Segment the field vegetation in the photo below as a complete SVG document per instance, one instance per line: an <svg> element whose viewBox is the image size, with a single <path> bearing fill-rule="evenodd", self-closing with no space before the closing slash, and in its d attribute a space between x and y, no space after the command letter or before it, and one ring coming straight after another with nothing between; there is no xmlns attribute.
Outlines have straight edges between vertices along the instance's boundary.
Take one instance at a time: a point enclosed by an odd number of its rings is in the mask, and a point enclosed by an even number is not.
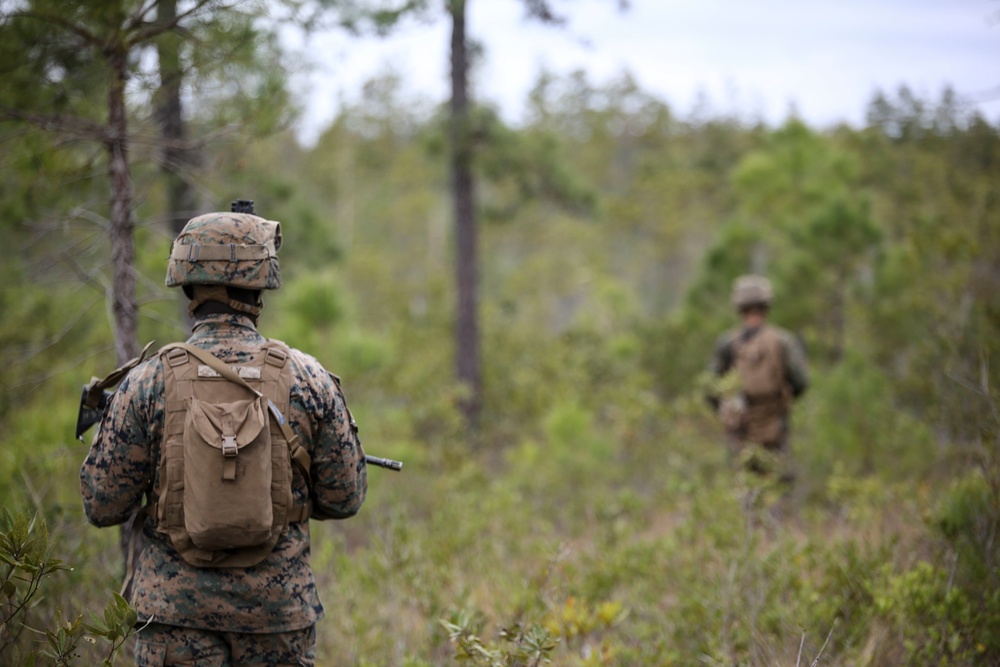
<svg viewBox="0 0 1000 667"><path fill-rule="evenodd" d="M969 110L947 90L937 99L920 99L905 88L873 98L865 127L812 128L794 116L778 127L708 108L684 118L626 77L597 86L583 75L539 77L524 124L507 126L488 105L477 108L484 403L478 432L469 433L458 406L464 390L453 380L451 230L443 112L431 101L401 97L398 74L388 72L348 104L313 146L302 146L287 130L206 145L198 191L205 211L225 209L233 198L255 199L258 212L283 223L282 290L267 296L261 330L313 354L341 377L368 453L404 460L402 473L370 469L368 502L349 522L312 523L312 559L328 614L319 626L318 665L421 667L465 662L475 665L1000 665L1000 460L1000 125ZM0 632L0 663L127 664L129 609L114 597L123 575L116 531L89 527L79 501L78 474L87 446L72 439L81 385L116 366L108 310L107 189L95 154L84 145L64 146L47 134L5 134L0 189L0 502L7 511L0 556L7 623ZM716 335L735 323L727 298L733 277L751 271L767 273L776 285L775 321L801 335L809 355L813 385L793 413L792 445L798 480L788 496L729 461L717 422L702 399L703 375ZM171 233L164 217L168 193L141 145L134 176L140 343L184 338L180 296L162 286Z"/></svg>

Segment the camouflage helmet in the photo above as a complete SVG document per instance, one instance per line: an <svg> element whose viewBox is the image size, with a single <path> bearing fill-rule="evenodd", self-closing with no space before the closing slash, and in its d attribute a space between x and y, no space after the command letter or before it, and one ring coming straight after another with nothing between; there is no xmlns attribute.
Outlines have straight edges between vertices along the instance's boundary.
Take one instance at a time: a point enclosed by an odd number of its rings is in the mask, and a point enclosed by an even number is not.
<svg viewBox="0 0 1000 667"><path fill-rule="evenodd" d="M771 283L767 278L757 275L745 275L735 279L732 294L732 304L738 311L753 306L760 306L769 307L773 298L773 293Z"/></svg>
<svg viewBox="0 0 1000 667"><path fill-rule="evenodd" d="M195 217L188 222L173 242L169 259L166 280L166 286L218 285L256 290L279 289L281 282L277 252L281 245L280 223L247 213L215 212Z"/></svg>

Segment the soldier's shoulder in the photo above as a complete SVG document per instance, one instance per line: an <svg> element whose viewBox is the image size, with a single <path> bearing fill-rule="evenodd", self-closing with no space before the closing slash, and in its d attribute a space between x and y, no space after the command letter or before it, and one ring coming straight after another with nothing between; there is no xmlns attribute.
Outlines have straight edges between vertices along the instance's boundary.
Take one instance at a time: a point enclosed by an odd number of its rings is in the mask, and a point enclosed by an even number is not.
<svg viewBox="0 0 1000 667"><path fill-rule="evenodd" d="M126 386L143 387L157 382L160 377L162 370L162 363L159 354L155 354L150 357L142 361L132 368L123 380L122 385Z"/></svg>
<svg viewBox="0 0 1000 667"><path fill-rule="evenodd" d="M737 328L732 328L724 331L717 336L715 343L717 349L721 349L729 346L741 333L741 329Z"/></svg>
<svg viewBox="0 0 1000 667"><path fill-rule="evenodd" d="M775 335L785 340L796 340L796 335L792 331L779 325L773 324L768 324L767 328L773 331Z"/></svg>
<svg viewBox="0 0 1000 667"><path fill-rule="evenodd" d="M109 412L116 412L131 404L138 404L153 405L162 394L163 384L162 365L158 355L154 355L139 363L129 371L114 389L114 399L109 408Z"/></svg>
<svg viewBox="0 0 1000 667"><path fill-rule="evenodd" d="M275 339L268 339L268 344L275 344L283 348L288 354L293 373L298 379L306 380L319 379L324 382L332 375L316 357L297 348L293 347L282 341Z"/></svg>
<svg viewBox="0 0 1000 667"><path fill-rule="evenodd" d="M762 334L781 338L785 338L788 334L788 331L784 328L772 322L768 321L763 324L760 328L758 335Z"/></svg>
<svg viewBox="0 0 1000 667"><path fill-rule="evenodd" d="M296 364L304 366L322 366L318 360L312 355L290 345L284 341L272 338L267 338L266 346L273 346L283 350L288 354L291 361Z"/></svg>
<svg viewBox="0 0 1000 667"><path fill-rule="evenodd" d="M790 330L773 324L769 324L768 327L772 331L774 336L779 340L784 347L789 348L794 348L798 349L802 347L802 341L799 335Z"/></svg>

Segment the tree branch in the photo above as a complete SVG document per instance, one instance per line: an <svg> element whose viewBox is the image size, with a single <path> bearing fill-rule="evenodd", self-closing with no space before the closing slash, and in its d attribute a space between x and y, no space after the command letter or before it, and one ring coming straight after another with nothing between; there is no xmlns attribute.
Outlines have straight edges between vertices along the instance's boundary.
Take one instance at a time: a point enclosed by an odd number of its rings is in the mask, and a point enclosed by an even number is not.
<svg viewBox="0 0 1000 667"><path fill-rule="evenodd" d="M524 0L525 7L529 16L538 20L544 23L555 25L562 25L566 23L566 16L556 14L548 0Z"/></svg>
<svg viewBox="0 0 1000 667"><path fill-rule="evenodd" d="M107 126L76 116L61 114L44 114L34 113L15 108L0 105L0 121L19 121L28 123L40 129L78 138L102 142L108 141L110 137Z"/></svg>
<svg viewBox="0 0 1000 667"><path fill-rule="evenodd" d="M825 640L823 645L813 661L809 667L818 667L820 659L823 653L829 642L835 628L840 618L835 618L832 626Z"/></svg>
<svg viewBox="0 0 1000 667"><path fill-rule="evenodd" d="M156 21L146 22L142 20L141 16L148 12L151 8L142 10L141 14L137 14L133 23L128 26L128 32L134 32L127 42L130 48L148 41L164 33L174 30L182 32L188 32L180 24L186 19L199 13L202 9L217 0L200 0L189 9L176 15L168 21L160 22ZM237 2L228 5L224 4L218 7L217 11L222 12L233 10L241 5Z"/></svg>
<svg viewBox="0 0 1000 667"><path fill-rule="evenodd" d="M81 38L86 44L101 47L105 44L105 40L81 26L65 19L58 15L51 15L35 11L23 11L21 12L13 12L7 15L8 19L25 18L59 26L68 32Z"/></svg>

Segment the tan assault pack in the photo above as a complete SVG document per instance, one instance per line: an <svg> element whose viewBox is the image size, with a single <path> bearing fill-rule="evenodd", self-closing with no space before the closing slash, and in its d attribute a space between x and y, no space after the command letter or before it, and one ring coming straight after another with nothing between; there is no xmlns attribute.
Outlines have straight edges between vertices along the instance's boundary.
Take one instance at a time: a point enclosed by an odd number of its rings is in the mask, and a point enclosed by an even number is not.
<svg viewBox="0 0 1000 667"><path fill-rule="evenodd" d="M158 484L154 490L151 511L158 531L168 534L171 543L186 562L199 567L247 567L262 561L272 550L289 523L307 520L309 507L292 505L292 460L302 468L308 482L309 458L283 416L288 413L291 379L288 348L276 341L270 341L248 364L229 366L203 349L182 343L168 345L160 350L165 376L165 415Z"/></svg>
<svg viewBox="0 0 1000 667"><path fill-rule="evenodd" d="M785 400L787 392L785 376L783 341L781 335L776 328L765 326L747 341L734 340L732 350L734 368L739 376L741 390L751 404L756 400L779 399Z"/></svg>

